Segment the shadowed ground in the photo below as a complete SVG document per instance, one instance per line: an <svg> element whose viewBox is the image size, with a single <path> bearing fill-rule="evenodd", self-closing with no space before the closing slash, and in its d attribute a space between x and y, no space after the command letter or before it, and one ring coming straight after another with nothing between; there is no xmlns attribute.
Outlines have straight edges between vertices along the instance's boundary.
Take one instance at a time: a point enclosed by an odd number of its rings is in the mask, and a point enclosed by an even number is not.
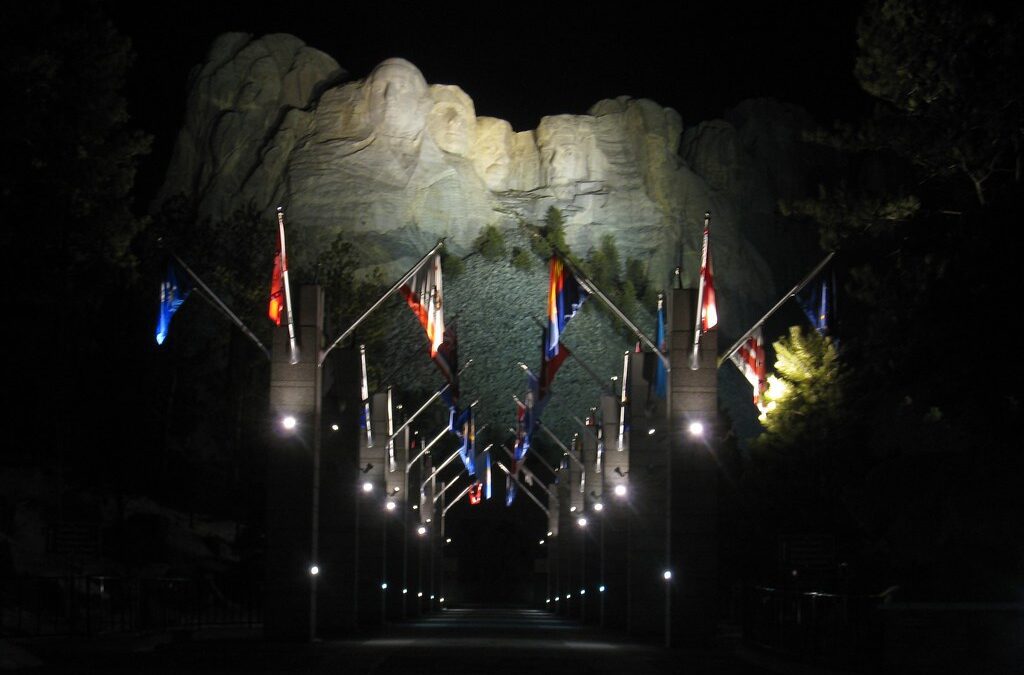
<svg viewBox="0 0 1024 675"><path fill-rule="evenodd" d="M538 610L465 608L451 609L418 621L392 625L376 636L358 640L325 641L312 644L269 643L254 636L197 635L187 640L133 638L119 643L110 641L22 643L46 664L27 672L36 673L258 673L366 673L375 674L452 673L523 674L546 673L628 674L665 673L768 673L739 660L727 651L674 650L628 641L621 635L579 625Z"/></svg>

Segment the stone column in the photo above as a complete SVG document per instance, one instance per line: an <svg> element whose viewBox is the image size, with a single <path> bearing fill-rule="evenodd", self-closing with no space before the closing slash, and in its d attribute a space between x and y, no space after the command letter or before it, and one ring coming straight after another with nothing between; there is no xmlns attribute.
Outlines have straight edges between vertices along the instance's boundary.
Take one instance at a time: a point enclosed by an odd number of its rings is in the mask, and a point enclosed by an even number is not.
<svg viewBox="0 0 1024 675"><path fill-rule="evenodd" d="M273 440L268 457L267 491L267 571L264 599L264 632L269 639L308 640L315 636L316 623L317 578L311 574L311 565L318 564L318 487L321 435L322 378L318 360L323 341L323 293L320 286L302 286L297 298L296 314L300 353L299 363L290 364L287 326L274 329L270 389L270 419ZM293 429L285 429L281 421L287 416L295 417L296 424Z"/></svg>
<svg viewBox="0 0 1024 675"><path fill-rule="evenodd" d="M672 457L671 488L671 546L670 565L674 576L672 582L672 641L676 644L708 644L714 639L717 617L718 547L717 534L718 512L718 470L715 458L717 431L717 328L701 337L698 370L689 369L693 343L696 290L676 290L669 294L668 316L671 329L670 442ZM693 435L688 428L695 421L703 426L703 434Z"/></svg>

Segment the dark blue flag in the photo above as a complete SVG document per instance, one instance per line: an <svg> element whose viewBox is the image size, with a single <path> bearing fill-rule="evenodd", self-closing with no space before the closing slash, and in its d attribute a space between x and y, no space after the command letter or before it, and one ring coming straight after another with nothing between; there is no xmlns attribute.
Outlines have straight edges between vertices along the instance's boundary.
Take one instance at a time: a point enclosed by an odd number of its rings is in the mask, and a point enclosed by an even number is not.
<svg viewBox="0 0 1024 675"><path fill-rule="evenodd" d="M168 335L171 318L188 297L191 289L183 289L178 280L177 268L172 261L168 265L167 275L160 288L160 305L158 317L158 322L155 335L157 344L162 346Z"/></svg>
<svg viewBox="0 0 1024 675"><path fill-rule="evenodd" d="M667 397L667 372L663 360L658 357L655 374L655 395L663 399ZM659 351L664 355L666 351L665 322L665 315L663 299L659 297L657 315L657 346Z"/></svg>

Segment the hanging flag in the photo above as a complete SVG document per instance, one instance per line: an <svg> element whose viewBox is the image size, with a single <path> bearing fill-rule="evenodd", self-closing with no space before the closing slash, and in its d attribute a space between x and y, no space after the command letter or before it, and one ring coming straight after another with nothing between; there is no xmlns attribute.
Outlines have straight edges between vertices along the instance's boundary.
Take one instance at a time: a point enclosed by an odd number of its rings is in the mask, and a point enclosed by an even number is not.
<svg viewBox="0 0 1024 675"><path fill-rule="evenodd" d="M426 332L430 346L430 357L434 359L443 343L445 331L443 313L442 274L440 254L435 254L399 289Z"/></svg>
<svg viewBox="0 0 1024 675"><path fill-rule="evenodd" d="M479 480L470 486L468 493L469 503L472 505L479 505L482 499L483 485Z"/></svg>
<svg viewBox="0 0 1024 675"><path fill-rule="evenodd" d="M476 474L475 463L475 424L473 418L472 406L469 406L456 416L450 428L454 427L455 433L460 440L459 454L471 479L475 479Z"/></svg>
<svg viewBox="0 0 1024 675"><path fill-rule="evenodd" d="M178 279L177 269L173 261L169 262L166 276L160 287L160 306L155 337L158 345L162 345L168 336L171 318L177 310L186 300L191 290L190 288L182 289Z"/></svg>
<svg viewBox="0 0 1024 675"><path fill-rule="evenodd" d="M549 358L547 354L548 335L549 329L545 327L542 331L542 356L538 386L538 400L546 400L549 396L551 384L556 374L567 357L571 355L570 350L563 344L559 343L556 355Z"/></svg>
<svg viewBox="0 0 1024 675"><path fill-rule="evenodd" d="M450 386L442 395L445 402L450 407L454 406L457 402L460 395L458 377L458 346L456 326L455 321L445 330L442 342L433 361L440 371Z"/></svg>
<svg viewBox="0 0 1024 675"><path fill-rule="evenodd" d="M699 275L697 313L695 324L693 350L691 357L691 369L696 370L699 366L699 341L702 334L717 326L718 321L717 308L713 279L712 258L709 246L710 213L706 213L702 242L701 263Z"/></svg>
<svg viewBox="0 0 1024 675"><path fill-rule="evenodd" d="M767 388L767 369L763 341L762 328L759 326L752 331L747 339L734 353L730 355L730 359L753 387L753 402L763 414L766 410L764 398L764 393Z"/></svg>
<svg viewBox="0 0 1024 675"><path fill-rule="evenodd" d="M268 312L269 317L277 326L281 326L281 317L286 305L284 280L284 274L287 270L287 263L284 252L283 229L279 228L277 242L277 249L274 257L274 261Z"/></svg>
<svg viewBox="0 0 1024 675"><path fill-rule="evenodd" d="M808 297L795 296L800 306L814 329L821 335L829 335L833 302L833 287L828 279L822 279L820 283L813 287Z"/></svg>
<svg viewBox="0 0 1024 675"><path fill-rule="evenodd" d="M550 273L547 312L548 326L546 346L546 353L548 360L558 355L561 334L569 320L576 314L589 294L577 278L558 255L554 253L550 260Z"/></svg>
<svg viewBox="0 0 1024 675"><path fill-rule="evenodd" d="M490 450L485 450L483 453L485 469L484 488L484 495L485 499L490 500L492 496L492 484L491 461Z"/></svg>
<svg viewBox="0 0 1024 675"><path fill-rule="evenodd" d="M517 493L517 486L510 474L506 474L506 497L505 502L507 507L510 507L514 501Z"/></svg>
<svg viewBox="0 0 1024 675"><path fill-rule="evenodd" d="M664 304L664 297L659 293L657 309L657 345L659 351L667 356L666 327L666 322ZM656 364L654 390L657 397L664 399L667 395L667 373L664 362L661 358L658 358Z"/></svg>

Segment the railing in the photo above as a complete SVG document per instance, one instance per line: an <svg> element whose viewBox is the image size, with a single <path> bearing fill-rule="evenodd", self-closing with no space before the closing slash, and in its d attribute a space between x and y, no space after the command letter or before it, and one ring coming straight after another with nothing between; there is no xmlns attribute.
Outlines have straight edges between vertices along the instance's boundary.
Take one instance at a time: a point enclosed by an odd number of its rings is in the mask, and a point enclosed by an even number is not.
<svg viewBox="0 0 1024 675"><path fill-rule="evenodd" d="M870 665L881 659L883 646L883 625L877 609L883 599L877 595L847 595L783 590L765 587L748 588L744 598L743 617L743 633L746 644L773 651L793 659L820 664L858 666Z"/></svg>
<svg viewBox="0 0 1024 675"><path fill-rule="evenodd" d="M240 625L255 626L262 622L260 588L253 584L231 584L211 578L133 578L106 576L23 577L2 580L7 588L0 597L0 628L4 634L23 635L96 635L106 633L192 629L208 626Z"/></svg>

